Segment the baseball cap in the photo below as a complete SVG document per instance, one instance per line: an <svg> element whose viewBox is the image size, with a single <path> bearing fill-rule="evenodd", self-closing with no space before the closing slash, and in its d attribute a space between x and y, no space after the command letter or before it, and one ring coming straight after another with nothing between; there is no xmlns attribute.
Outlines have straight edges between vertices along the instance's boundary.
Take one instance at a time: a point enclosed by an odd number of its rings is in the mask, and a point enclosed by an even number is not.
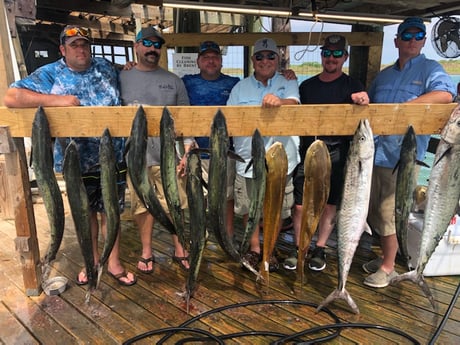
<svg viewBox="0 0 460 345"><path fill-rule="evenodd" d="M332 49L348 51L348 43L345 37L340 35L335 34L326 37L323 45L320 49Z"/></svg>
<svg viewBox="0 0 460 345"><path fill-rule="evenodd" d="M87 28L72 25L68 25L66 26L65 26L60 35L60 43L63 44L69 44L79 39L83 39L89 41L90 41L91 36L90 35L90 30Z"/></svg>
<svg viewBox="0 0 460 345"><path fill-rule="evenodd" d="M422 18L418 17L408 17L398 26L398 30L397 31L398 35L400 35L408 29L414 27L419 29L426 33L426 27L424 23Z"/></svg>
<svg viewBox="0 0 460 345"><path fill-rule="evenodd" d="M140 40L149 38L150 37L154 37L156 38L163 44L166 42L160 32L153 27L154 26L148 26L150 27L143 28L137 33L136 38L136 42L140 41Z"/></svg>
<svg viewBox="0 0 460 345"><path fill-rule="evenodd" d="M269 38L264 38L257 40L254 45L254 49L253 54L255 54L262 51L270 51L275 53L278 54L278 49L276 43L273 39Z"/></svg>
<svg viewBox="0 0 460 345"><path fill-rule="evenodd" d="M213 51L219 54L221 54L221 50L219 46L216 42L212 41L205 41L201 43L199 49L199 55L207 51Z"/></svg>

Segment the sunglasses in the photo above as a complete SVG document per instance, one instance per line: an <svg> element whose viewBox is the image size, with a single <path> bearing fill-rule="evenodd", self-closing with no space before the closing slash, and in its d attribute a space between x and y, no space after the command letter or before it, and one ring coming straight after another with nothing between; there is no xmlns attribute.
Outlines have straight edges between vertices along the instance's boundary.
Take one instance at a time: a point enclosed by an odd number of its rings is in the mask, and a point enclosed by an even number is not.
<svg viewBox="0 0 460 345"><path fill-rule="evenodd" d="M200 53L204 52L208 50L213 50L217 52L220 52L220 47L215 42L209 41L205 41L207 42L203 42L200 46L200 50L199 48Z"/></svg>
<svg viewBox="0 0 460 345"><path fill-rule="evenodd" d="M62 36L62 42L64 42L66 38L71 37L77 36L81 36L86 38L90 38L90 34L88 29L81 27L73 27L64 31L63 35Z"/></svg>
<svg viewBox="0 0 460 345"><path fill-rule="evenodd" d="M335 58L340 58L344 56L345 52L344 50L337 50L323 49L321 53L321 55L325 58L331 57L332 56Z"/></svg>
<svg viewBox="0 0 460 345"><path fill-rule="evenodd" d="M423 40L425 37L426 33L422 31L420 31L415 33L409 32L404 32L400 35L400 39L403 41L410 41L413 37L417 41Z"/></svg>
<svg viewBox="0 0 460 345"><path fill-rule="evenodd" d="M274 60L276 59L277 54L273 52L267 54L263 54L259 53L255 54L255 57L256 61L262 61L263 59Z"/></svg>
<svg viewBox="0 0 460 345"><path fill-rule="evenodd" d="M146 39L142 39L142 43L144 47L152 47L152 46L156 49L161 49L162 45L162 43L158 41L153 41Z"/></svg>

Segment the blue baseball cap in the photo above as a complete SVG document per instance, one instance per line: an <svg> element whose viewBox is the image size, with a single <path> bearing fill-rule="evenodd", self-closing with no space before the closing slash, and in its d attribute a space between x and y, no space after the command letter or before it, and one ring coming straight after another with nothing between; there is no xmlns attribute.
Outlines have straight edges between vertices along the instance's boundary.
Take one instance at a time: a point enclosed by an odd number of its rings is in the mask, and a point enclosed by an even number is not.
<svg viewBox="0 0 460 345"><path fill-rule="evenodd" d="M424 23L422 18L418 17L408 17L398 26L398 30L397 31L398 35L400 35L408 29L413 27L417 28L426 33L426 27Z"/></svg>

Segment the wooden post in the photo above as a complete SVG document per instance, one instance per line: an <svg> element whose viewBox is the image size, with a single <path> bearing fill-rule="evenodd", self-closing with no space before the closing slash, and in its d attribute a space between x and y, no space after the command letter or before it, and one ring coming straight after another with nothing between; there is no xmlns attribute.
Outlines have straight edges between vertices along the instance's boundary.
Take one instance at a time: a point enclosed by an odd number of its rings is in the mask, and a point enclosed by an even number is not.
<svg viewBox="0 0 460 345"><path fill-rule="evenodd" d="M5 166L2 172L6 175L7 185L4 187L9 189L8 202L14 209L14 216L17 236L15 240L16 249L19 253L22 266L22 270L25 292L27 296L38 296L41 292L41 269L39 264L40 258L32 200L29 182L27 165L23 138L11 138L8 127L2 127L0 130L0 154L5 153ZM3 98L9 84L14 81L11 53L9 46L9 32L5 14L4 1L0 1L0 101L3 105Z"/></svg>

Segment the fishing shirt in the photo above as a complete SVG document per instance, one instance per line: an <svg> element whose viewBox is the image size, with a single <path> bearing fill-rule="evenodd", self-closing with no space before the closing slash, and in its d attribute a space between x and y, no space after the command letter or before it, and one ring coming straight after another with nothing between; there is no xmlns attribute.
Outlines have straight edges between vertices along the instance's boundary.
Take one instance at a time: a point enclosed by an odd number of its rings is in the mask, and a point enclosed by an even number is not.
<svg viewBox="0 0 460 345"><path fill-rule="evenodd" d="M409 101L431 91L446 91L450 93L454 96L456 92L455 87L450 77L444 70L442 66L436 61L427 59L424 54L420 54L407 62L402 70L399 67L398 61L393 65L386 68L379 73L371 85L368 93L372 103L401 103ZM403 135L389 135L387 136L375 136L375 165L387 168L394 168L399 160ZM417 160L422 161L424 160L430 138L430 135L417 135L416 139L417 143Z"/></svg>
<svg viewBox="0 0 460 345"><path fill-rule="evenodd" d="M120 73L120 86L122 105L159 105L164 106L189 105L189 98L183 82L177 75L160 67L155 70L149 71L141 71L135 68L128 70L122 70ZM146 166L159 166L161 161L160 137L149 137L148 140L146 155ZM194 140L191 138L184 138L184 144L191 144Z"/></svg>
<svg viewBox="0 0 460 345"><path fill-rule="evenodd" d="M297 80L288 80L278 72L270 79L269 79L266 86L259 81L252 75L242 80L235 85L230 94L227 105L260 105L264 96L271 93L282 99L293 99L299 102L299 94ZM300 161L300 157L298 148L299 144L299 136L273 136L269 137L263 137L266 150L277 140L282 143L286 152L288 160L288 174L291 174ZM236 161L236 172L241 176L248 178L253 178L252 166L245 172L248 164L252 157L252 137L234 137L234 147L237 154L245 160L245 163Z"/></svg>
<svg viewBox="0 0 460 345"><path fill-rule="evenodd" d="M237 77L234 77L227 75L221 73L219 77L215 80L207 80L202 78L200 74L188 75L183 76L182 79L187 90L190 101L190 105L200 105L204 106L209 105L226 105L228 99L231 91L236 84L241 80ZM209 137L195 137L196 142L200 148L209 148ZM203 158L207 158L210 156L206 154L201 156Z"/></svg>
<svg viewBox="0 0 460 345"><path fill-rule="evenodd" d="M90 66L86 71L78 72L71 69L67 66L63 58L55 62L40 67L24 79L12 83L10 87L27 89L36 92L44 94L69 95L74 95L79 99L82 106L109 106L120 105L118 86L118 73L114 66L107 60L103 58L93 57ZM83 173L99 171L99 137L79 138L73 138L56 138L54 149L54 168L56 172L62 172L62 167L65 148L71 139L75 141L77 145L80 159L80 165ZM124 138L114 138L113 141L117 162L123 161Z"/></svg>

